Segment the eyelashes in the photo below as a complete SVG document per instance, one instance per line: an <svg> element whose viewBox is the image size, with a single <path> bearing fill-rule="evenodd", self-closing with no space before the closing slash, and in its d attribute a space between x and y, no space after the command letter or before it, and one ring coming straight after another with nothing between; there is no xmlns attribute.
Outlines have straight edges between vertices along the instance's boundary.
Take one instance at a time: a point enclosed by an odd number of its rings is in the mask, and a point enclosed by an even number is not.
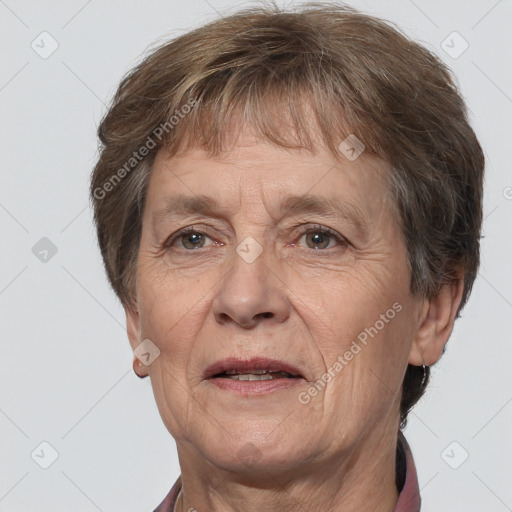
<svg viewBox="0 0 512 512"><path fill-rule="evenodd" d="M192 227L185 228L179 231L174 235L171 236L166 242L164 247L169 249L173 246L176 241L182 240L186 237L190 237L192 234L199 235L204 238L205 237L211 238L211 237L207 230L205 230L191 226ZM196 245L195 247L189 248L185 248L184 250L194 251L198 250L202 248L202 246ZM217 245L223 245L222 243Z"/></svg>
<svg viewBox="0 0 512 512"><path fill-rule="evenodd" d="M348 242L345 238L334 230L330 228L316 224L317 225L310 225L303 228L299 238L300 239L304 236L310 234L319 234L323 237L327 237L328 239L336 241L339 245L346 246ZM318 242L313 241L313 245L322 245L323 240ZM320 250L315 248L310 250ZM322 249L325 250L329 248L329 247Z"/></svg>
<svg viewBox="0 0 512 512"><path fill-rule="evenodd" d="M191 226L178 231L169 237L164 244L164 249L169 250L173 249L183 252L194 252L198 251L205 252L201 250L213 245L222 246L225 245L214 240L215 236L210 230L195 226ZM348 240L333 229L317 224L310 224L301 227L300 231L294 236L294 242L290 245L297 246L296 241L300 241L305 235L316 235L310 240L312 247L306 247L306 250L317 251L324 251L332 249L331 242L335 241L337 246L345 247L349 244ZM201 244L207 239L213 240L213 244L207 245ZM182 247L173 247L178 243ZM327 247L323 247L326 241L328 242Z"/></svg>

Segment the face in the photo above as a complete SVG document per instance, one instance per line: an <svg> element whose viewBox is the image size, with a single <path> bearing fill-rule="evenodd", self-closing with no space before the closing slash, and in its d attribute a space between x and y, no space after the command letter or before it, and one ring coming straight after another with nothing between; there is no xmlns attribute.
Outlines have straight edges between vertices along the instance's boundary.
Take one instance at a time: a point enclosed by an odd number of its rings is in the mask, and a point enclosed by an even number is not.
<svg viewBox="0 0 512 512"><path fill-rule="evenodd" d="M354 162L321 149L316 155L296 150L286 150L257 140L246 131L237 146L212 160L201 149L191 149L169 159L164 149L158 153L147 192L137 270L136 309L127 311L130 338L133 348L147 338L159 348L161 354L147 367L160 415L178 445L178 451L190 460L206 459L218 467L241 472L250 471L247 463L297 471L307 461L324 465L356 450L372 437L395 436L399 418L399 395L421 309L420 302L409 293L409 272L400 227L387 191L388 170L385 163L363 153Z"/></svg>

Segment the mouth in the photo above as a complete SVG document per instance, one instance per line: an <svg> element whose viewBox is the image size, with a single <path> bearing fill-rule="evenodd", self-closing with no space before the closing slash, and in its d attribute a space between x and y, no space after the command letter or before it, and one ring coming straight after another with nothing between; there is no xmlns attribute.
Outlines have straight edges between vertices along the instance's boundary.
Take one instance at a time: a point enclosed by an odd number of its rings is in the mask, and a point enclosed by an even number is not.
<svg viewBox="0 0 512 512"><path fill-rule="evenodd" d="M261 394L288 388L300 383L304 383L306 380L301 371L287 362L261 357L244 360L233 358L225 359L217 362L207 368L204 373L204 379L223 390L241 393L245 395L252 394Z"/></svg>
<svg viewBox="0 0 512 512"><path fill-rule="evenodd" d="M299 369L286 362L262 357L258 357L244 360L235 358L230 358L219 361L209 366L204 373L204 379L215 379L219 378L243 381L254 381L284 379L303 379L305 378Z"/></svg>
<svg viewBox="0 0 512 512"><path fill-rule="evenodd" d="M235 370L231 370L214 376L214 378L225 378L234 380L247 381L254 381L271 380L283 378L299 378L298 376L289 374L289 373L283 371L271 372L267 370L253 370L249 373L241 373Z"/></svg>

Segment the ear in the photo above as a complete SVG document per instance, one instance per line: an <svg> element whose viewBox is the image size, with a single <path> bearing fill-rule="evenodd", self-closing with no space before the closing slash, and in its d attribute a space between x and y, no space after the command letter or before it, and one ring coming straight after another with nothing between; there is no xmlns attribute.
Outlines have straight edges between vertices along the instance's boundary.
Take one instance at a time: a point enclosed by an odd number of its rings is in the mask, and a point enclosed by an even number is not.
<svg viewBox="0 0 512 512"><path fill-rule="evenodd" d="M142 342L141 335L140 321L139 312L136 304L124 306L126 318L127 333L132 351L136 349L138 345ZM148 369L145 365L141 364L137 357L134 354L133 361L133 368L135 373L142 378L148 376Z"/></svg>
<svg viewBox="0 0 512 512"><path fill-rule="evenodd" d="M132 350L133 350L141 343L140 334L140 322L138 309L136 304L124 306L125 313L126 317L127 333Z"/></svg>
<svg viewBox="0 0 512 512"><path fill-rule="evenodd" d="M437 295L429 300L424 299L422 309L419 319L418 328L411 349L409 357L409 364L416 366L431 366L439 360L443 352L445 345L448 340L453 328L459 306L461 302L464 289L464 279L462 273L459 273L459 277L451 283L443 285Z"/></svg>

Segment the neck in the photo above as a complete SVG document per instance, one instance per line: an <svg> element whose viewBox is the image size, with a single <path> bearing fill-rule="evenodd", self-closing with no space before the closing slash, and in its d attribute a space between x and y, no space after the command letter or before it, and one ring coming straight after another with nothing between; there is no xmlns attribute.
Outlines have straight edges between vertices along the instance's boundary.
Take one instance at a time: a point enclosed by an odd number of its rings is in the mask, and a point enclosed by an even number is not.
<svg viewBox="0 0 512 512"><path fill-rule="evenodd" d="M236 511L253 512L264 510L271 512L319 512L358 512L362 510L371 510L375 512L393 512L398 499L398 493L395 482L396 439L383 436L375 441L369 439L362 443L363 447L354 448L350 453L337 454L329 459L311 463L303 463L285 470L274 470L261 464L253 467L248 472L218 468L203 459L196 458L178 445L178 451L182 473L182 492L176 508L177 512L193 510L215 512L232 512Z"/></svg>

